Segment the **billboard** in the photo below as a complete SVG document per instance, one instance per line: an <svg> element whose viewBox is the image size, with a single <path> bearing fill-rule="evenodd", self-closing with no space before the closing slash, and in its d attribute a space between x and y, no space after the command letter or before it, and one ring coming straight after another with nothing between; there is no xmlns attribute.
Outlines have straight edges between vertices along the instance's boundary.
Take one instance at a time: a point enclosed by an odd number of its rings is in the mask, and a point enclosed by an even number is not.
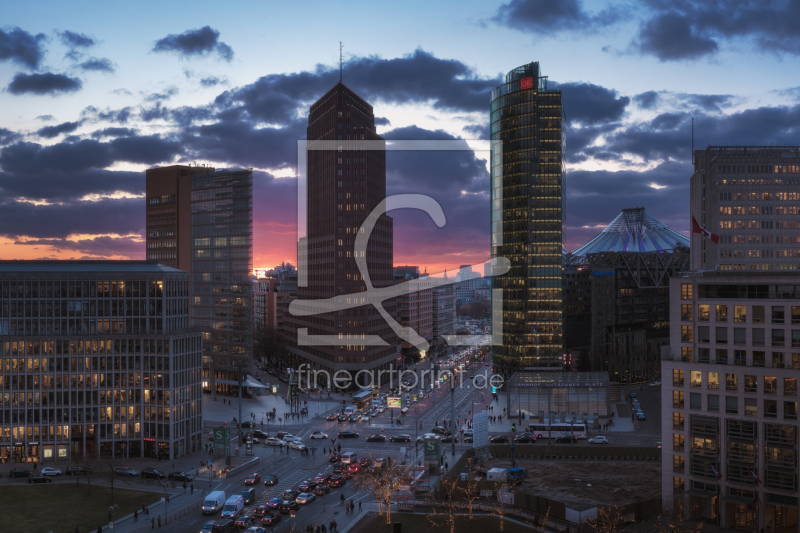
<svg viewBox="0 0 800 533"><path fill-rule="evenodd" d="M401 397L387 397L387 407L390 408L401 408L402 405L402 401Z"/></svg>

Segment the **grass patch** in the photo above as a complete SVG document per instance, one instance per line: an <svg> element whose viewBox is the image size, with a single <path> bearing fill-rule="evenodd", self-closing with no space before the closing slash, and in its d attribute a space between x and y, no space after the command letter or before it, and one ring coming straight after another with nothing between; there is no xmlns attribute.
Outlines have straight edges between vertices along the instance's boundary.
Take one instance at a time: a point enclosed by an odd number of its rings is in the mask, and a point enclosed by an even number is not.
<svg viewBox="0 0 800 533"><path fill-rule="evenodd" d="M445 515L428 515L392 512L391 517L392 524L386 524L386 515L371 514L361 519L350 531L354 533L391 533L393 529L393 523L400 522L404 533L450 533L450 525ZM455 532L460 533L483 533L500 531L500 519L494 516L476 515L471 521L468 516L458 515L455 521ZM503 533L531 533L535 529L506 519L503 525Z"/></svg>
<svg viewBox="0 0 800 533"><path fill-rule="evenodd" d="M36 532L73 533L77 525L81 533L96 532L98 525L108 524L108 511L111 504L111 494L109 486L92 485L90 495L85 481L81 479L81 484L78 488L74 483L58 483L30 485L26 483L0 486L0 499L6 512L13 509L13 512L0 513L0 532ZM143 503L150 505L161 498L157 493L115 488L115 502L119 507L114 514L117 519L132 513L136 509L141 509Z"/></svg>

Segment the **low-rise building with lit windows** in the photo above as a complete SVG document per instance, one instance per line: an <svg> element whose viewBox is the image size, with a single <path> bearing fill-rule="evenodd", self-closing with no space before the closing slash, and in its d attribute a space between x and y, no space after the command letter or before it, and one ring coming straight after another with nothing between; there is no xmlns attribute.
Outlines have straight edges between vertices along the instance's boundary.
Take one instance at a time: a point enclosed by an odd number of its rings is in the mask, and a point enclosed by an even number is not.
<svg viewBox="0 0 800 533"><path fill-rule="evenodd" d="M662 489L664 509L678 510L728 529L783 531L798 531L798 400L797 380L800 368L800 276L765 272L712 271L683 273L670 279L670 345L662 349L662 414L663 470Z"/></svg>
<svg viewBox="0 0 800 533"><path fill-rule="evenodd" d="M189 274L151 261L0 261L0 462L44 462L97 456L103 458L155 457L174 458L201 449L201 366L202 340L200 331L189 327Z"/></svg>

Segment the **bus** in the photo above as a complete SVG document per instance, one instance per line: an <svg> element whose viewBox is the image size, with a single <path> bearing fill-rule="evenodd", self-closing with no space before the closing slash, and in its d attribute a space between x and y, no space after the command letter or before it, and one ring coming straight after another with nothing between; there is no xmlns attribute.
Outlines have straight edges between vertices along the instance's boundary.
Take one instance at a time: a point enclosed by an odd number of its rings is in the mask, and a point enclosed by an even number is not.
<svg viewBox="0 0 800 533"><path fill-rule="evenodd" d="M375 395L374 389L364 389L358 393L354 395L352 400L354 404L359 408L357 409L362 409L369 406L372 400Z"/></svg>
<svg viewBox="0 0 800 533"><path fill-rule="evenodd" d="M587 436L586 424L581 421L572 423L554 423L551 425L544 423L531 423L528 427L528 431L534 434L537 439L551 437L555 438L561 436L567 436L571 435L575 436L580 440L585 440Z"/></svg>

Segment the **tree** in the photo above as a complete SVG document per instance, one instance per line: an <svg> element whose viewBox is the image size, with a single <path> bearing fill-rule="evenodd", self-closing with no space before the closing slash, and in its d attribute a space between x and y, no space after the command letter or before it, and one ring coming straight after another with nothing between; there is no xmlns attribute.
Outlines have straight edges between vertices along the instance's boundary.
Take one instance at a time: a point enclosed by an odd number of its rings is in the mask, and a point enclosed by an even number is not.
<svg viewBox="0 0 800 533"><path fill-rule="evenodd" d="M359 475L355 485L359 488L364 489L377 499L379 504L379 515L383 514L383 507L386 506L386 523L391 525L391 510L390 506L392 494L399 489L403 478L406 474L409 467L405 465L401 465L395 460L389 457L383 466L368 470Z"/></svg>
<svg viewBox="0 0 800 533"><path fill-rule="evenodd" d="M115 504L115 492L114 494L115 484L120 476L116 473L116 468L125 466L124 460L120 459L103 457L96 457L92 462L95 477L108 483L111 494L111 503Z"/></svg>
<svg viewBox="0 0 800 533"><path fill-rule="evenodd" d="M282 332L273 326L266 327L257 329L254 336L254 344L255 354L264 359L273 366L284 351L285 345Z"/></svg>
<svg viewBox="0 0 800 533"><path fill-rule="evenodd" d="M474 502L480 498L479 481L477 478L468 478L465 484L459 485L459 494L462 499L466 501L468 507L470 520L473 520L473 514Z"/></svg>
<svg viewBox="0 0 800 533"><path fill-rule="evenodd" d="M443 503L442 507L446 511L447 515L446 521L450 527L450 533L455 533L456 515L455 517L456 505L454 501L459 490L455 479L449 478L443 478L441 488L439 494L443 501L438 503ZM433 517L437 517L437 506L431 506L431 512L428 516L429 521L434 525L439 525Z"/></svg>

